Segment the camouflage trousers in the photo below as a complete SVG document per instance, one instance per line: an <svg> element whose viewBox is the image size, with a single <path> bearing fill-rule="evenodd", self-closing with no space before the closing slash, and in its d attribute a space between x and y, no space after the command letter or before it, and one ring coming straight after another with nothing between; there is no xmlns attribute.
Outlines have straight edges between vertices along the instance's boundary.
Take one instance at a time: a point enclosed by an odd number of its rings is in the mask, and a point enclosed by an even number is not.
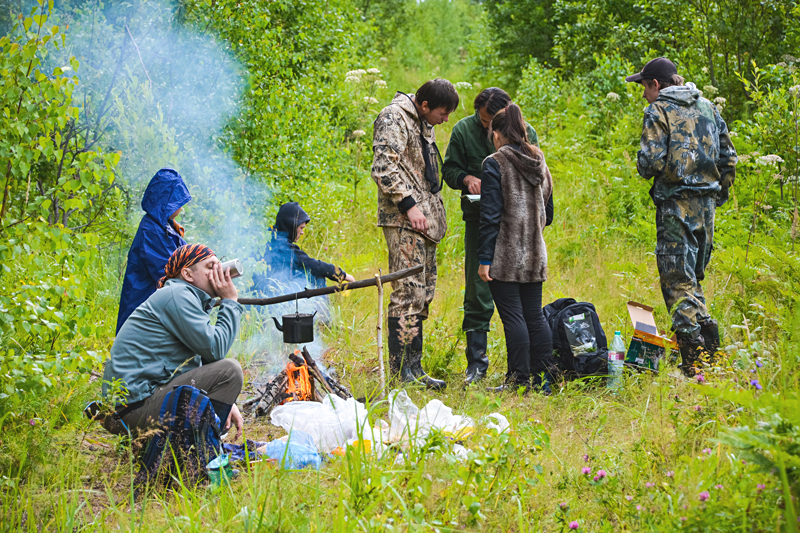
<svg viewBox="0 0 800 533"><path fill-rule="evenodd" d="M388 317L400 317L414 315L419 315L421 319L427 318L429 305L433 299L437 277L436 252L436 244L415 231L404 228L392 227L383 227L384 235L388 246L389 269L392 272L420 265L425 266L422 273L392 282L392 290L388 312Z"/></svg>
<svg viewBox="0 0 800 533"><path fill-rule="evenodd" d="M672 328L680 338L695 339L699 333L700 323L710 319L701 283L712 253L715 211L715 200L710 197L697 197L693 198L666 201L657 206L656 219L657 237L656 254L662 292L668 310L672 320Z"/></svg>

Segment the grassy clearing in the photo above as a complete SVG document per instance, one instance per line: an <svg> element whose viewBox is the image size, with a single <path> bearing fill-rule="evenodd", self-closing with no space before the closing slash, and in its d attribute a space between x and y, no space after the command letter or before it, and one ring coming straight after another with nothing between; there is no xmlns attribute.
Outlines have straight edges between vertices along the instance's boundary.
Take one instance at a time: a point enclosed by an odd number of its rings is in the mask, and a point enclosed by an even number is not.
<svg viewBox="0 0 800 533"><path fill-rule="evenodd" d="M561 383L552 397L486 394L481 388L462 389L463 339L460 329L463 288L463 231L457 193L445 190L450 232L439 248L439 285L427 325L425 367L449 383L446 393L435 395L418 389L408 391L419 407L437 397L456 412L477 418L495 410L508 417L513 431L503 437L481 429L462 443L472 452L465 461L455 458L450 441L436 434L424 446L381 458L352 451L345 457L330 459L319 472L266 469L250 472L216 494L203 487L179 487L165 494L153 494L130 507L130 447L89 422L63 425L64 413L76 410L87 391L77 390L51 409L51 419L36 421L27 434L15 436L22 448L47 442L46 461L29 474L25 483L5 478L0 512L3 530L136 531L563 531L574 521L580 531L671 530L768 531L786 527L775 477L757 472L731 448L716 440L720 426L748 423L734 403L705 392L730 388L733 378L748 380L748 368L726 367L700 386L675 377L669 367L659 375L629 374L622 392L612 395L599 380ZM556 223L546 233L550 254L550 278L545 285L545 302L565 295L595 303L607 334L619 328L628 339L631 329L624 305L630 298L655 307L657 323L667 326L652 254L654 228L622 228L609 221L608 194L625 164L625 156L600 150L576 128L552 129L542 143L555 180ZM340 263L358 279L371 277L387 261L382 234L375 225L375 190L371 183L361 188L355 204L349 186L333 184L326 191L296 189L294 196L313 217L303 247L313 255ZM323 338L330 348L326 360L359 397L376 391L376 290L362 290L331 297L333 319ZM732 314L731 292L712 263L705 286L714 311L724 325L739 324L742 318ZM490 384L500 382L506 366L502 326L495 316L490 337ZM254 355L246 340L259 331L255 314L246 318L236 356L246 363ZM266 441L283 433L261 420L246 425L246 438ZM467 102L437 134L443 151L452 125L470 112ZM762 382L777 380L783 359L766 359ZM775 332L763 331L748 339L729 327L726 342L750 343ZM386 415L386 403L369 405L373 421ZM52 428L56 441L39 438L44 427ZM636 184L637 193L646 194L645 184ZM607 476L593 480L601 469Z"/></svg>

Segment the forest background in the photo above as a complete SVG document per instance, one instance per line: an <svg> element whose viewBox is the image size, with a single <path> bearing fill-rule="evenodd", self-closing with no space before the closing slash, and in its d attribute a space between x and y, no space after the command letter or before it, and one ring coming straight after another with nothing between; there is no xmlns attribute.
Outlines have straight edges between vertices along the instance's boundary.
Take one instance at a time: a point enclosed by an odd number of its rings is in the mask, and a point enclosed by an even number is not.
<svg viewBox="0 0 800 533"><path fill-rule="evenodd" d="M798 99L800 95L800 5L794 0L515 1L411 0L104 2L96 1L22 2L5 0L0 7L0 182L0 514L3 530L134 528L138 529L335 530L559 529L610 530L797 530L800 411L797 396L800 354L800 263L795 247L798 234ZM439 288L426 333L426 369L451 383L444 401L472 415L500 409L516 429L511 435L476 437L466 463L454 461L450 442L434 440L399 466L370 456L349 456L321 473L260 472L219 495L189 488L128 508L131 447L81 418L82 405L99 395L98 373L112 343L125 256L141 215L139 199L152 174L165 165L179 170L194 196L181 219L190 242L205 242L224 257L240 257L253 272L278 205L298 200L313 218L303 248L365 279L387 264L383 239L375 225L376 193L370 178L372 120L397 90L410 92L430 77L443 76L457 84L462 105L436 133L443 153L452 124L472 113L471 101L481 88L495 85L508 89L537 130L555 180L556 222L547 232L551 274L545 300L566 296L595 303L606 331L632 332L624 305L631 298L656 307L656 323L667 325L654 265L654 207L634 167L644 104L639 86L623 82L649 59L665 54L722 111L740 156L732 199L718 211L714 258L705 284L713 312L724 325L725 363L707 372L707 384L689 384L663 373L655 377L632 374L619 396L590 381L563 383L554 398L495 398L458 387L463 364L460 308L463 292L463 230L456 191L444 190L450 231L439 248ZM375 295L357 291L332 298L326 360L360 396L375 388ZM246 366L260 354L261 316L248 312L234 354ZM500 380L506 362L501 327L495 318L490 349L494 382ZM281 493L281 482L300 485L312 496ZM262 427L252 426L249 436L263 440Z"/></svg>

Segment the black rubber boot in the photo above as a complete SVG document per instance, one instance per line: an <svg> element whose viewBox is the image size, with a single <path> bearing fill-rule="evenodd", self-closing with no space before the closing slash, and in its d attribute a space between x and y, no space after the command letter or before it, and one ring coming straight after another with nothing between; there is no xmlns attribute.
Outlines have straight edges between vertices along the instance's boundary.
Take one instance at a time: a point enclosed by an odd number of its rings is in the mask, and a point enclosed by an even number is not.
<svg viewBox="0 0 800 533"><path fill-rule="evenodd" d="M698 335L695 339L683 338L678 338L678 344L680 349L682 361L681 370L686 378L694 378L697 373L697 366L700 362L703 354L706 350L703 335Z"/></svg>
<svg viewBox="0 0 800 533"><path fill-rule="evenodd" d="M446 388L446 382L429 377L423 369L421 364L423 344L422 321L415 316L406 317L405 323L401 325L401 318L389 317L389 354L390 370L393 376L397 376L401 382L420 384L432 390L441 390Z"/></svg>
<svg viewBox="0 0 800 533"><path fill-rule="evenodd" d="M700 323L700 334L705 340L704 346L707 352L708 352L709 362L713 364L715 363L717 359L716 355L720 347L720 340L718 322L712 319Z"/></svg>
<svg viewBox="0 0 800 533"><path fill-rule="evenodd" d="M466 349L466 354L467 364L465 385L469 385L481 381L486 375L489 363L486 353L487 349L487 332L483 331L466 331L466 338L467 342Z"/></svg>

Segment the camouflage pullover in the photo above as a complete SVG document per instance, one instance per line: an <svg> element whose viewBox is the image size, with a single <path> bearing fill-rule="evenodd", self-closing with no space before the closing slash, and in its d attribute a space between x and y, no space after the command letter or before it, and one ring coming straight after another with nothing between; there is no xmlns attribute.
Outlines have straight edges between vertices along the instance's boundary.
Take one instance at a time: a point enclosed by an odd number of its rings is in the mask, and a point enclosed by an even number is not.
<svg viewBox="0 0 800 533"><path fill-rule="evenodd" d="M429 150L431 160L435 166L439 159L434 145L435 139L433 127L426 122L421 125L413 102L404 94L398 92L389 106L383 109L374 123L372 178L378 186L378 227L401 227L414 231L405 213L413 206L417 206L428 221L428 231L424 236L437 244L444 236L447 229L445 211L440 191L432 194L430 184L425 177L425 166L422 153L423 148L420 136L420 127L424 128L426 144L425 149Z"/></svg>
<svg viewBox="0 0 800 533"><path fill-rule="evenodd" d="M737 157L725 123L715 106L702 96L692 83L685 86L673 86L661 90L656 101L645 109L643 130L637 164L638 173L646 179L655 178L650 193L656 206L667 200L703 196L715 197L718 207L727 201L729 188L734 182Z"/></svg>

